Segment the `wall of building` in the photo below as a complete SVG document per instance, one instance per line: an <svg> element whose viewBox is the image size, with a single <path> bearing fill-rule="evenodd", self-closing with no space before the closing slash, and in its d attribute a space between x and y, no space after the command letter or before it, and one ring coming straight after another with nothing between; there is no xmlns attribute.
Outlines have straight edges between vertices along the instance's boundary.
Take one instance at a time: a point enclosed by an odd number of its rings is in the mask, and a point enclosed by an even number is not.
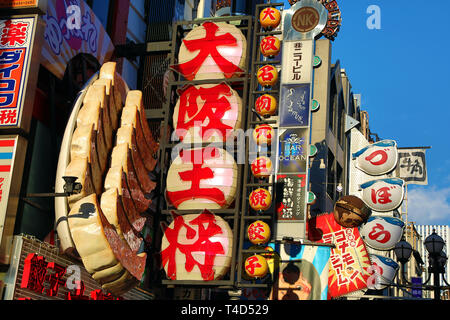
<svg viewBox="0 0 450 320"><path fill-rule="evenodd" d="M341 67L339 61L332 65L331 56L332 46L330 40L322 39L316 42L316 50L315 55L320 57L322 61L321 65L314 70L314 99L320 103L320 109L312 113L311 143L317 147L319 153L314 157L311 167L311 190L317 195L317 201L311 208L312 215L333 211L334 203L348 190L346 179L349 147L349 135L345 132L346 116L354 107L354 103L351 88L351 84L345 72ZM320 168L321 158L325 164L325 169ZM337 190L339 183L343 188L341 192Z"/></svg>

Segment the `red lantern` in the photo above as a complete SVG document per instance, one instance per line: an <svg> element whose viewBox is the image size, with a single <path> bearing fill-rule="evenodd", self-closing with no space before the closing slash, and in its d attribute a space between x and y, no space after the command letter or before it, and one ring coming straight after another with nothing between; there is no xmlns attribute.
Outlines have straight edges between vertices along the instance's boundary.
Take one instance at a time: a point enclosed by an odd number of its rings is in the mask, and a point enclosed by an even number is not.
<svg viewBox="0 0 450 320"><path fill-rule="evenodd" d="M272 173L272 162L270 158L263 156L255 159L251 164L251 169L254 176L258 178L265 178L269 177Z"/></svg>
<svg viewBox="0 0 450 320"><path fill-rule="evenodd" d="M280 40L276 37L272 36L267 36L261 40L260 47L261 53L266 57L275 57L280 52L281 44Z"/></svg>
<svg viewBox="0 0 450 320"><path fill-rule="evenodd" d="M249 201L250 207L256 211L264 211L268 209L271 205L272 203L272 199L271 194L268 190L261 188L259 188L253 191L252 191L249 197Z"/></svg>
<svg viewBox="0 0 450 320"><path fill-rule="evenodd" d="M261 124L263 125L259 125L254 129L253 133L253 137L255 141L258 145L267 145L271 144L272 140L272 139L275 135L275 131L274 131L273 127L267 124Z"/></svg>
<svg viewBox="0 0 450 320"><path fill-rule="evenodd" d="M248 238L251 243L256 245L263 244L267 243L270 239L271 235L271 231L269 225L266 223L262 221L258 220L250 224L247 230Z"/></svg>
<svg viewBox="0 0 450 320"><path fill-rule="evenodd" d="M274 85L278 80L278 72L276 68L274 66L270 65L265 65L258 69L257 76L258 83L262 86L266 87L270 87Z"/></svg>
<svg viewBox="0 0 450 320"><path fill-rule="evenodd" d="M263 256L259 255L255 255L248 257L245 261L245 271L247 275L253 278L263 278L268 272L268 265L266 260Z"/></svg>
<svg viewBox="0 0 450 320"><path fill-rule="evenodd" d="M233 240L233 233L227 222L222 218L207 211L200 214L174 215L174 219L169 227L164 226L164 235L162 241L161 254L162 264L168 278L174 280L197 280L210 281L222 278L228 271L231 263Z"/></svg>
<svg viewBox="0 0 450 320"><path fill-rule="evenodd" d="M271 7L268 7L261 11L259 19L261 25L263 29L268 29L266 30L275 29L280 24L281 20L281 15L280 11L275 8Z"/></svg>
<svg viewBox="0 0 450 320"><path fill-rule="evenodd" d="M211 22L206 22L199 26L194 28L186 35L180 48L178 58L179 64L170 67L180 73L188 80L219 79L230 78L244 74L244 70L247 45L245 37L237 27L231 24L220 22L215 23Z"/></svg>
<svg viewBox="0 0 450 320"><path fill-rule="evenodd" d="M233 156L223 149L212 147L181 150L180 155L174 160L169 169L167 177L167 198L177 209L182 210L197 209L201 210L206 209L219 209L228 207L234 199L236 194L237 178L237 165Z"/></svg>
<svg viewBox="0 0 450 320"><path fill-rule="evenodd" d="M277 100L272 96L268 94L265 94L259 97L258 97L255 103L255 111L261 116L265 117L269 117L275 114L277 109Z"/></svg>
<svg viewBox="0 0 450 320"><path fill-rule="evenodd" d="M237 92L224 83L218 84L209 84L193 86L188 86L180 93L180 97L174 109L173 121L176 134L183 142L210 142L225 141L229 136L233 134L234 130L241 127L242 109L242 100Z"/></svg>

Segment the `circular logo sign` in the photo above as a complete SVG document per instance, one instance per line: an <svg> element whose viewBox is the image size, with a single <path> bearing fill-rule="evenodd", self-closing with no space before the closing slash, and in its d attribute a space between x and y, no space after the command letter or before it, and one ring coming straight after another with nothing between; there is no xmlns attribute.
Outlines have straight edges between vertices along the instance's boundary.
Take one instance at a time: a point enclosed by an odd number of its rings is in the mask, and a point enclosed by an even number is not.
<svg viewBox="0 0 450 320"><path fill-rule="evenodd" d="M317 10L311 7L303 7L295 12L292 18L292 25L295 30L299 32L306 33L311 31L319 24L320 20L320 16Z"/></svg>

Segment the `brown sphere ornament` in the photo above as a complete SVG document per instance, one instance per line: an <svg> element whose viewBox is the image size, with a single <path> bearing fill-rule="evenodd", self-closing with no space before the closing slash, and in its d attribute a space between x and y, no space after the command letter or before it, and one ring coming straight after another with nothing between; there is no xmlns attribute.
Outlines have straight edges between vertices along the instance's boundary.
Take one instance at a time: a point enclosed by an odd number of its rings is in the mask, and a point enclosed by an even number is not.
<svg viewBox="0 0 450 320"><path fill-rule="evenodd" d="M371 210L360 198L350 195L341 197L335 204L334 209L334 217L337 223L342 226L348 228L358 227L367 220L371 214Z"/></svg>

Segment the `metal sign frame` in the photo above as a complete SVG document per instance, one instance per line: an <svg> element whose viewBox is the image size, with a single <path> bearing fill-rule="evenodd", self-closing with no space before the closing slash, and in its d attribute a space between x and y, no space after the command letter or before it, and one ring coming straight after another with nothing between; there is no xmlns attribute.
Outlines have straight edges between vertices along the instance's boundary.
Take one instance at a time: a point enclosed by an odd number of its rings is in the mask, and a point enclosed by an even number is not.
<svg viewBox="0 0 450 320"><path fill-rule="evenodd" d="M237 267L236 262L238 255L238 240L241 211L241 205L242 197L237 196L234 203L231 208L218 210L208 210L212 213L221 217L228 222L233 233L233 241L231 266L227 276L222 279L209 281L175 280L160 279L162 285L171 286L192 286L213 287L229 289L235 288ZM179 95L176 90L188 84L195 85L223 82L233 87L239 87L242 93L241 97L243 106L249 105L248 100L248 93L250 89L250 81L248 76L240 77L235 77L228 79L217 79L186 81L179 75L174 72L174 80L169 80L166 95L166 99L163 105L162 114L163 114L162 125L163 128L168 128L172 122L173 112L175 105L176 99L171 97ZM171 65L176 64L176 58L184 36L196 26L206 21L217 22L228 22L233 24L241 30L246 38L247 43L251 44L253 16L227 16L225 17L216 17L208 19L202 19L191 21L182 21L173 23L173 30L169 56ZM170 164L170 157L172 149L178 144L169 140L172 132L167 129L162 131L160 142L160 173L158 187L162 196L158 198L157 208L161 208L161 215L155 219L155 225L159 225L159 222L168 220L172 212L181 215L195 213L200 213L201 210L176 210L168 205L163 195L166 189L166 179ZM243 194L242 181L242 176L246 177L245 170L247 165L238 164L238 181L236 194L239 195ZM250 50L248 50L245 59L245 65L247 69L250 69ZM233 154L235 158L243 156L238 153L239 149L235 142ZM192 146L195 147L214 146L214 143L203 143ZM246 120L245 111L243 115L242 123L245 124ZM246 70L247 75L250 70Z"/></svg>

